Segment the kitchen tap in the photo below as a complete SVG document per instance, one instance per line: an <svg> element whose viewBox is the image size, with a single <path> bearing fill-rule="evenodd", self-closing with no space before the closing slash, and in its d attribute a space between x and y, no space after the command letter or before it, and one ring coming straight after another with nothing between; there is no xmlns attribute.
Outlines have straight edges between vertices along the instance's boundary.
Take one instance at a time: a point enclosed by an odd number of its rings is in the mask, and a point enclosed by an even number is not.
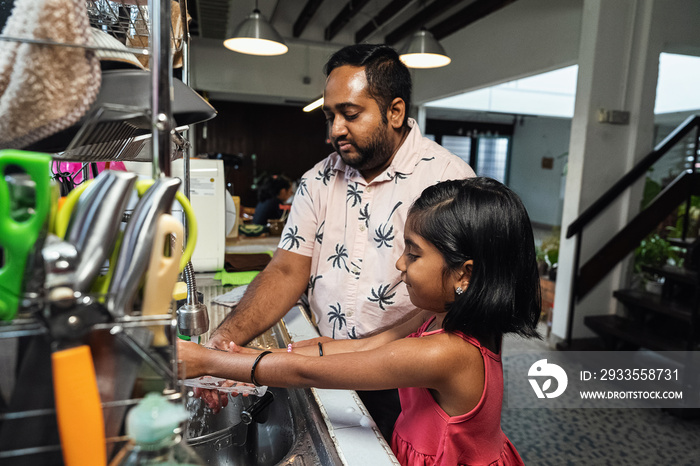
<svg viewBox="0 0 700 466"><path fill-rule="evenodd" d="M178 332L182 335L191 337L201 335L207 332L209 328L209 319L207 306L199 302L194 269L190 260L184 268L183 273L187 287L187 294L186 303L177 310L177 322Z"/></svg>

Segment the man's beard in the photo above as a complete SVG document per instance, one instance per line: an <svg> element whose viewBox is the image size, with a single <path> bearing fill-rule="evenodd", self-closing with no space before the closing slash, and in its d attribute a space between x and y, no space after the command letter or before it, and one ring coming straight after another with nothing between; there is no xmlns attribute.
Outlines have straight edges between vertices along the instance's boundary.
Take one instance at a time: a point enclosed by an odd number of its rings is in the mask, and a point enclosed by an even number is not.
<svg viewBox="0 0 700 466"><path fill-rule="evenodd" d="M375 130L366 146L360 146L354 142L350 143L356 150L359 157L353 160L349 160L339 149L338 140L333 141L333 146L346 164L360 171L375 168L383 164L390 158L394 151L392 142L389 136L385 131L387 125L382 125Z"/></svg>

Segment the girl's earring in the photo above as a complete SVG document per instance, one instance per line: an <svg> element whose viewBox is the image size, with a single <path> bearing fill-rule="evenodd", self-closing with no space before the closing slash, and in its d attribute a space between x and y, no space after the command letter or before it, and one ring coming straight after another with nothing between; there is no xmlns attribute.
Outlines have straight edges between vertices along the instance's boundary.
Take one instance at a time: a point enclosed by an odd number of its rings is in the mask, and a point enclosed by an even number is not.
<svg viewBox="0 0 700 466"><path fill-rule="evenodd" d="M457 287L455 291L457 295L461 295L464 291L461 287Z"/></svg>

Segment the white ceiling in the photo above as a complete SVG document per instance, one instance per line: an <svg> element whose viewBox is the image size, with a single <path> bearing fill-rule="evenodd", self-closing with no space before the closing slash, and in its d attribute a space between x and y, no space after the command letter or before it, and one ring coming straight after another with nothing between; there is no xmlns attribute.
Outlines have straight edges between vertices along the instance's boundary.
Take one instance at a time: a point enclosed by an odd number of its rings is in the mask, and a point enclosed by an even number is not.
<svg viewBox="0 0 700 466"><path fill-rule="evenodd" d="M258 8L286 41L304 41L332 43L340 45L356 44L356 32L373 22L380 23L374 32L358 42L377 43L385 43L385 37L410 20L413 20L411 33L423 26L430 29L449 18L468 18L469 14L462 10L470 5L476 8L473 14L478 15L478 10L501 7L516 0L316 0L257 0ZM205 38L224 39L227 22L240 23L252 12L256 4L256 0L189 0L189 10L194 9L196 24L194 32ZM300 35L295 35L294 25L299 20L304 9L318 5ZM336 20L347 21L330 40L325 37L325 31ZM392 11L391 18L382 23L381 16L385 7L390 7ZM394 46L402 41L387 42ZM443 10L436 14L428 14L436 10Z"/></svg>

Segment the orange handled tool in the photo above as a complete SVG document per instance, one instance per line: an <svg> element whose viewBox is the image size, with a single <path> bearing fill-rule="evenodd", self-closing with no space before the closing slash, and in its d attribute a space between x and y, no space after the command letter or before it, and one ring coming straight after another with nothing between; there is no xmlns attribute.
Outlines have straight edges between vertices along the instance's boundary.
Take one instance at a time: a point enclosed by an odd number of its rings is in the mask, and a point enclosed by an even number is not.
<svg viewBox="0 0 700 466"><path fill-rule="evenodd" d="M107 464L104 420L92 357L88 346L82 345L58 351L52 354L52 359L55 403L64 461L66 466L101 466Z"/></svg>

